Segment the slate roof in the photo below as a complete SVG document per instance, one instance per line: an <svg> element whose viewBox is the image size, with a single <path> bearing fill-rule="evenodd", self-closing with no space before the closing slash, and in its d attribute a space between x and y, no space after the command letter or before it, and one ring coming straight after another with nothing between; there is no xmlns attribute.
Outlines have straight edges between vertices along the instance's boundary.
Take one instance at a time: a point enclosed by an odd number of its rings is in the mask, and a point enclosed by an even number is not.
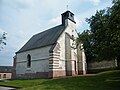
<svg viewBox="0 0 120 90"><path fill-rule="evenodd" d="M57 26L42 32L35 35L21 48L18 52L15 53L17 53L29 50L38 48L50 45L54 45L58 39L59 37L65 29L65 26L61 24L62 25L59 25Z"/></svg>
<svg viewBox="0 0 120 90"><path fill-rule="evenodd" d="M0 66L0 73L12 73L13 67L11 66Z"/></svg>

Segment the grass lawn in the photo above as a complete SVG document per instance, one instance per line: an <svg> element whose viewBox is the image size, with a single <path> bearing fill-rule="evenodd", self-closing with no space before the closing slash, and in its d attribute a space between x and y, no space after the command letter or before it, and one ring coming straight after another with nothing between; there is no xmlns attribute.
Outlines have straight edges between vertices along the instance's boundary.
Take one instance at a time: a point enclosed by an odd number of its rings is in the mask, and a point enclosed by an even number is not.
<svg viewBox="0 0 120 90"><path fill-rule="evenodd" d="M12 86L21 87L22 90L120 90L120 70L112 70L114 71L109 71L100 73L95 76L87 76L71 77L64 78L54 79L42 79L26 80L13 80L6 82L0 82L0 85Z"/></svg>

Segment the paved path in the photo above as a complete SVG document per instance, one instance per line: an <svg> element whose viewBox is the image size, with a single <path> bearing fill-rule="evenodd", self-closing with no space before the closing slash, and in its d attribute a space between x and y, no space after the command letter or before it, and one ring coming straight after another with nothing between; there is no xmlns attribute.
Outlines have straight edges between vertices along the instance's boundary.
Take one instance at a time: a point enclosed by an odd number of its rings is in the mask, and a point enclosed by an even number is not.
<svg viewBox="0 0 120 90"><path fill-rule="evenodd" d="M86 74L84 75L78 75L68 76L56 77L54 79L66 78L70 77L74 77L87 76L96 76L96 74Z"/></svg>
<svg viewBox="0 0 120 90"><path fill-rule="evenodd" d="M0 90L14 90L16 88L6 87L0 86Z"/></svg>

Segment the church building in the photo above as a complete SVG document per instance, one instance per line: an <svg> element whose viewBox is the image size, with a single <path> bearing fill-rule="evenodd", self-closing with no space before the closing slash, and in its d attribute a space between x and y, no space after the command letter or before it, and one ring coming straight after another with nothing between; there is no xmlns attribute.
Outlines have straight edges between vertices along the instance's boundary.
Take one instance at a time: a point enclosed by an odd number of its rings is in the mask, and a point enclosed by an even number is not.
<svg viewBox="0 0 120 90"><path fill-rule="evenodd" d="M51 78L65 76L71 76L81 74L85 74L86 72L86 62L85 57L84 50L80 49L82 48L82 44L78 45L76 44L76 40L78 37L78 35L76 31L76 23L74 19L74 15L72 12L68 11L67 11L62 14L61 13L62 19L62 24L59 25L49 29L37 34L32 36L30 40L18 51L17 50L16 55L14 58L15 77L16 78L20 79L39 78Z"/></svg>

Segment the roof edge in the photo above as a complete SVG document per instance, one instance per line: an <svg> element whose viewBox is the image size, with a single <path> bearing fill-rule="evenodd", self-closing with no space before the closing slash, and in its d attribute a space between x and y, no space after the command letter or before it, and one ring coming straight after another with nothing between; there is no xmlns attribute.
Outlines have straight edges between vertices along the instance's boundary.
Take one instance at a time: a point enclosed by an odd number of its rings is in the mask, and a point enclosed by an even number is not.
<svg viewBox="0 0 120 90"><path fill-rule="evenodd" d="M23 52L28 51L35 49L36 49L49 46L52 45L56 44L54 43L55 44L51 44L44 46L33 48L26 50L15 52L15 54Z"/></svg>
<svg viewBox="0 0 120 90"><path fill-rule="evenodd" d="M67 27L68 26L66 26L59 36L56 41L56 43L54 43L54 44L50 49L49 51L50 53L54 51L53 50L55 47L57 43L57 41L60 37Z"/></svg>

